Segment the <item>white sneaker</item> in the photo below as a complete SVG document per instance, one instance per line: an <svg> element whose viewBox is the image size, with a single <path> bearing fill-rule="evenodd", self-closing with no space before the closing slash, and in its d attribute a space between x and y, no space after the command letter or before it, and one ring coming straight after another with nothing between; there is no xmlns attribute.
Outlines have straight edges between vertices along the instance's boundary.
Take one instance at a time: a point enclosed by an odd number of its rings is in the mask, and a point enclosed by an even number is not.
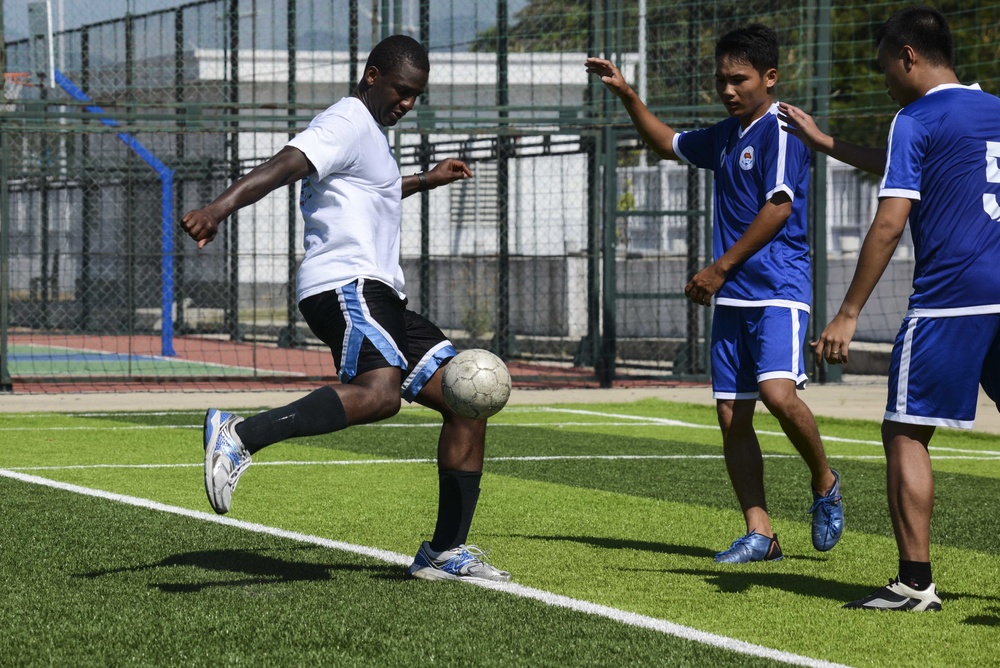
<svg viewBox="0 0 1000 668"><path fill-rule="evenodd" d="M916 590L896 580L890 580L889 584L866 597L849 603L843 606L844 608L859 609L888 610L896 610L920 612L925 611L942 611L941 600L936 591L936 586L932 583L926 590Z"/></svg>
<svg viewBox="0 0 1000 668"><path fill-rule="evenodd" d="M511 574L493 567L484 560L486 553L475 545L463 545L440 553L435 556L428 542L424 541L418 551L408 572L413 577L428 580L480 580L506 582L511 580Z"/></svg>
<svg viewBox="0 0 1000 668"><path fill-rule="evenodd" d="M204 428L205 462L204 466L206 490L210 504L217 513L226 514L230 508L232 495L236 488L239 478L251 464L251 456L238 437L234 428L243 418L227 412L209 409L206 414Z"/></svg>

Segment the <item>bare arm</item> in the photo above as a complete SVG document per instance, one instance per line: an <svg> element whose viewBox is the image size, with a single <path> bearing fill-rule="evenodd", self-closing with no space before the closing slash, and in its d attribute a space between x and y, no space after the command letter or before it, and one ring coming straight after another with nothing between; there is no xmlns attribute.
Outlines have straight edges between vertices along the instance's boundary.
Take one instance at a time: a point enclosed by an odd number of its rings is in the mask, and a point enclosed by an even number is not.
<svg viewBox="0 0 1000 668"><path fill-rule="evenodd" d="M210 204L203 208L190 211L181 219L181 225L192 238L197 241L200 249L213 240L217 234L219 223L239 209L258 201L277 188L294 183L315 171L311 163L299 149L286 146L268 160L253 169L235 182Z"/></svg>
<svg viewBox="0 0 1000 668"><path fill-rule="evenodd" d="M676 131L658 119L647 107L625 80L618 68L609 61L598 58L587 58L586 69L588 73L599 76L606 87L620 99L644 142L661 157L667 159L678 159L672 145Z"/></svg>
<svg viewBox="0 0 1000 668"><path fill-rule="evenodd" d="M711 303L711 297L721 289L729 272L735 267L743 263L772 240L786 222L792 211L792 202L787 194L779 192L763 206L740 238L717 260L694 276L685 287L685 295L696 303L707 305Z"/></svg>
<svg viewBox="0 0 1000 668"><path fill-rule="evenodd" d="M451 157L440 162L431 169L424 173L425 186L421 183L419 174L410 175L402 177L402 197L405 198L424 189L429 190L460 180L474 177L471 170L464 162Z"/></svg>
<svg viewBox="0 0 1000 668"><path fill-rule="evenodd" d="M846 363L848 359L848 348L856 330L859 315L891 259L901 237L911 208L911 201L903 198L885 198L880 201L874 220L861 248L854 276L838 313L822 332L818 341L812 343L817 364L821 364L823 359L832 364Z"/></svg>
<svg viewBox="0 0 1000 668"><path fill-rule="evenodd" d="M795 106L780 101L779 106L779 119L789 125L782 126L784 130L797 137L810 149L824 153L864 171L880 176L885 172L885 149L863 146L835 139L820 130L811 116Z"/></svg>

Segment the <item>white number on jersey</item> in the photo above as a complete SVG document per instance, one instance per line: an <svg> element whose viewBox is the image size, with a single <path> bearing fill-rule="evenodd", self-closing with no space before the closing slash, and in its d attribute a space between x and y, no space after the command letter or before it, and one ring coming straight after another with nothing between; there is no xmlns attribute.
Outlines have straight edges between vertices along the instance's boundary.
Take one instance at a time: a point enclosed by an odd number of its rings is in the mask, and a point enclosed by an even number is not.
<svg viewBox="0 0 1000 668"><path fill-rule="evenodd" d="M1000 142L993 142L987 141L986 156L986 178L989 183L1000 184ZM993 193L983 193L983 204L985 212L995 221L1000 221L1000 202L998 202L997 195Z"/></svg>

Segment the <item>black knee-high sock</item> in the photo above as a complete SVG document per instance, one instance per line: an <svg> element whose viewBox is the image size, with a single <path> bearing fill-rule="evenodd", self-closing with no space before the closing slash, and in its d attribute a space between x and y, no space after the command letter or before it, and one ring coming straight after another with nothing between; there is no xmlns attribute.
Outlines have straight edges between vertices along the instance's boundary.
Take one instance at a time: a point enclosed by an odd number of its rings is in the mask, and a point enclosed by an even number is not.
<svg viewBox="0 0 1000 668"><path fill-rule="evenodd" d="M236 426L236 432L246 448L252 454L266 446L289 438L324 434L346 428L348 424L344 407L336 391L331 386L324 386L286 406L268 411L248 418Z"/></svg>
<svg viewBox="0 0 1000 668"><path fill-rule="evenodd" d="M430 544L431 549L437 552L451 549L465 543L467 538L480 493L479 485L482 476L481 472L442 470L439 474L439 501L437 521L434 534Z"/></svg>

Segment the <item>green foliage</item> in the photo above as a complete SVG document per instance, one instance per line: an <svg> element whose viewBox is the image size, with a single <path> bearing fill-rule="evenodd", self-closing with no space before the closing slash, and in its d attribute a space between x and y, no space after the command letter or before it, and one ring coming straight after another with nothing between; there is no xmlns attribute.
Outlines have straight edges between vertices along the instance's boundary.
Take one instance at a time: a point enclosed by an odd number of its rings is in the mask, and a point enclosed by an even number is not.
<svg viewBox="0 0 1000 668"><path fill-rule="evenodd" d="M811 110L817 93L813 89L816 53L816 4L752 0L745 2L722 0L673 2L669 0L648 0L647 11L648 105L680 127L702 125L722 118L714 88L714 44L727 31L749 22L762 22L777 30L781 47L778 96ZM887 96L882 76L873 68L876 30L893 12L911 3L891 2L872 3L861 0L831 0L832 58L829 122L832 135L866 145L882 145L898 105ZM508 31L511 51L558 52L587 50L589 44L601 45L600 33L593 32L606 21L610 23L613 53L635 53L639 45L637 3L617 3L609 16L591 15L593 3L588 0L533 0L514 16ZM950 21L957 55L956 72L963 83L979 82L986 91L1000 94L1000 4L971 3L960 0L947 0L934 4ZM472 48L479 51L496 51L496 29L481 33Z"/></svg>

